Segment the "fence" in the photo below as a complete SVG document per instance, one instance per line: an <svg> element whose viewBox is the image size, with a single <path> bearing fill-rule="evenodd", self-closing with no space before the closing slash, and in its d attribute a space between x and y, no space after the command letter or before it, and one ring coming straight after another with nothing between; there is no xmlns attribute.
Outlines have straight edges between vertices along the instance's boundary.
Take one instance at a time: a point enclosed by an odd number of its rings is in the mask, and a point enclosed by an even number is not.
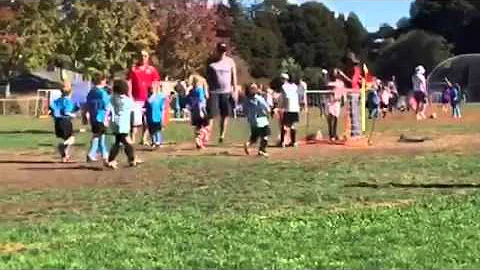
<svg viewBox="0 0 480 270"><path fill-rule="evenodd" d="M40 114L40 110L37 106L38 103L43 103L44 99L39 99L35 97L29 98L19 98L15 99L11 98L4 99L0 99L0 103L1 115L16 115L14 114L27 115L35 116Z"/></svg>

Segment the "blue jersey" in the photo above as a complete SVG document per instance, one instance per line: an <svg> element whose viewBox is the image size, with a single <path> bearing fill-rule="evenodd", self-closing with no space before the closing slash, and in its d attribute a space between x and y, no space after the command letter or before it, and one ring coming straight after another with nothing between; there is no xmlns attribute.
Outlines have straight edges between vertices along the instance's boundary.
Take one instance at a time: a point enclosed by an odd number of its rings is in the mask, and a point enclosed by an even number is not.
<svg viewBox="0 0 480 270"><path fill-rule="evenodd" d="M147 123L151 124L156 123L162 123L164 111L166 95L163 93L159 93L155 94L152 94L148 99L146 102L146 111Z"/></svg>
<svg viewBox="0 0 480 270"><path fill-rule="evenodd" d="M87 104L86 102L87 109L90 115L90 121L95 121L100 123L104 123L107 116L107 112L110 107L110 101L111 103L110 97L105 88L93 87L89 92L87 96Z"/></svg>
<svg viewBox="0 0 480 270"><path fill-rule="evenodd" d="M61 97L56 99L51 103L50 108L53 118L57 119L64 118L68 118L72 117L72 115L77 109L77 108L74 104L69 97L63 96Z"/></svg>

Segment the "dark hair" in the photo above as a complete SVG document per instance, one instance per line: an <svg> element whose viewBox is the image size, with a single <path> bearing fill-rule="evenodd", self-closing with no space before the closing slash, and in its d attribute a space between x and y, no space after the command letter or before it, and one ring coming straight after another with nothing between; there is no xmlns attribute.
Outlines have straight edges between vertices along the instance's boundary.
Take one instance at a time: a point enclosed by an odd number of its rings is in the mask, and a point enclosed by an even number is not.
<svg viewBox="0 0 480 270"><path fill-rule="evenodd" d="M106 75L102 72L96 72L93 76L92 82L96 85L101 83L102 81L106 79Z"/></svg>
<svg viewBox="0 0 480 270"><path fill-rule="evenodd" d="M113 84L113 91L114 93L124 95L128 94L129 89L128 84L126 81L122 80L115 80Z"/></svg>

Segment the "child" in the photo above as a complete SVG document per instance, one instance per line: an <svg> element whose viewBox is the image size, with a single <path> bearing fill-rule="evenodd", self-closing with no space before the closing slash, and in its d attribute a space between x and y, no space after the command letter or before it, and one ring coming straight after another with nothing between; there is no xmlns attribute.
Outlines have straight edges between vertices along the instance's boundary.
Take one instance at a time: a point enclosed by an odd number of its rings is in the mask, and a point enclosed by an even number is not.
<svg viewBox="0 0 480 270"><path fill-rule="evenodd" d="M281 147L296 147L296 132L295 125L299 120L300 104L298 95L297 86L289 76L288 74L282 74L281 77L283 81L282 90L282 105L284 111L282 118L281 143ZM288 132L290 136L290 143L288 144L285 143L285 137Z"/></svg>
<svg viewBox="0 0 480 270"><path fill-rule="evenodd" d="M70 154L69 154L71 146L73 145L75 140L71 118L75 117L74 112L78 110L71 100L70 96L72 88L70 83L65 82L64 86L62 90L62 96L52 102L50 109L54 119L55 131L56 136L64 141L58 144L58 150L61 156L63 164L70 161Z"/></svg>
<svg viewBox="0 0 480 270"><path fill-rule="evenodd" d="M87 102L86 106L88 111L92 134L91 145L90 149L87 155L87 162L97 161L97 152L100 152L102 159L106 162L108 159L108 150L106 146L106 132L108 124L108 116L110 108L110 97L107 91L106 84L106 76L101 73L94 74L93 82L95 86L91 89L87 96Z"/></svg>
<svg viewBox="0 0 480 270"><path fill-rule="evenodd" d="M451 95L450 90L451 92L451 88L447 83L443 91L442 92L442 96L441 100L442 104L442 111L445 113L449 112L448 111L448 106L451 102Z"/></svg>
<svg viewBox="0 0 480 270"><path fill-rule="evenodd" d="M248 143L247 141L244 145L245 154L249 155L249 146L252 144L256 144L258 139L260 138L260 145L259 150L257 155L267 157L269 156L266 150L268 143L268 138L271 132L269 126L268 116L269 112L269 107L267 103L263 97L258 94L258 89L257 85L252 83L246 90L246 98L243 106L249 125L250 123L251 133Z"/></svg>
<svg viewBox="0 0 480 270"><path fill-rule="evenodd" d="M460 92L458 88L454 86L453 86L449 81L448 86L450 89L450 102L451 102L453 118L462 118L460 109L461 97Z"/></svg>
<svg viewBox="0 0 480 270"><path fill-rule="evenodd" d="M162 136L161 132L162 128L164 111L166 98L166 95L158 88L149 88L149 96L146 102L146 118L149 131L152 141L152 148L154 149L161 146L162 140Z"/></svg>
<svg viewBox="0 0 480 270"><path fill-rule="evenodd" d="M389 104L391 96L389 89L388 89L383 86L381 86L380 95L381 102L380 106L382 113L382 117L385 118L387 114L389 106Z"/></svg>
<svg viewBox="0 0 480 270"><path fill-rule="evenodd" d="M330 82L328 85L333 87L334 93L330 95L328 99L327 106L327 114L328 112L327 118L329 133L329 138L332 142L338 140L337 129L337 125L340 114L340 106L341 106L340 102L345 93L345 85L343 81L340 76L339 72L336 70L334 70L334 81Z"/></svg>
<svg viewBox="0 0 480 270"><path fill-rule="evenodd" d="M380 117L379 116L379 108L380 98L378 94L378 92L376 88L373 88L369 90L367 98L367 107L369 111L369 119L376 118Z"/></svg>
<svg viewBox="0 0 480 270"><path fill-rule="evenodd" d="M191 113L191 122L195 129L194 131L195 135L195 144L198 149L204 149L209 140L210 132L209 125L209 121L207 117L206 103L207 97L207 92L204 85L203 80L197 76L194 76L190 79L193 87L188 96L188 106Z"/></svg>
<svg viewBox="0 0 480 270"><path fill-rule="evenodd" d="M116 160L120 148L120 144L124 145L126 155L130 166L134 167L143 162L135 158L135 152L133 146L133 142L130 136L131 128L131 120L134 103L132 99L128 95L128 90L129 88L127 82L120 80L115 80L113 88L112 106L113 111L112 116L112 129L115 136L115 142L111 149L106 166L115 170L118 166Z"/></svg>

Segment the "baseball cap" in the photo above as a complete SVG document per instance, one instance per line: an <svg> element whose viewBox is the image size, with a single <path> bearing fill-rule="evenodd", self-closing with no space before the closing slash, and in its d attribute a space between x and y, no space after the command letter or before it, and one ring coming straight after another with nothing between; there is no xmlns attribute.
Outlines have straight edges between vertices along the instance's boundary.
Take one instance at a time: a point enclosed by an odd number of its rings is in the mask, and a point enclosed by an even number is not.
<svg viewBox="0 0 480 270"><path fill-rule="evenodd" d="M284 73L283 72L280 76L280 78L287 80L289 80L289 78L290 78L288 74Z"/></svg>
<svg viewBox="0 0 480 270"><path fill-rule="evenodd" d="M226 52L228 47L226 43L222 42L219 42L217 45L217 51Z"/></svg>

